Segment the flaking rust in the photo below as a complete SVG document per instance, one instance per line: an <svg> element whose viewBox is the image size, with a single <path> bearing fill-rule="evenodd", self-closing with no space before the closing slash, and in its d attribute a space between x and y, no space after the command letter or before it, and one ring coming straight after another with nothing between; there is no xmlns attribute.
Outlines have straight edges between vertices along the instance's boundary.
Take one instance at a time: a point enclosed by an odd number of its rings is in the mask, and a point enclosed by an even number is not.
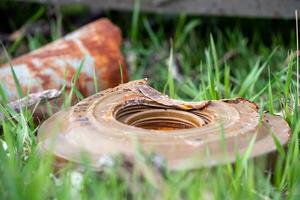
<svg viewBox="0 0 300 200"><path fill-rule="evenodd" d="M114 88L108 89L87 98L77 104L68 110L59 112L46 121L40 128L38 132L38 139L43 150L54 154L59 163L70 161L80 164L82 152L90 156L91 164L95 169L102 170L101 160L104 157L122 154L126 160L133 161L136 154L137 146L144 152L162 156L166 161L168 168L176 170L212 166L228 162L234 162L238 154L242 155L249 149L249 145L254 142L250 157L256 157L276 150L274 136L281 145L286 144L289 138L290 129L287 123L281 118L267 113L261 116L256 104L245 99L239 98L228 100L218 100L195 102L187 102L171 99L147 85L146 80L139 80L120 85Z"/></svg>
<svg viewBox="0 0 300 200"><path fill-rule="evenodd" d="M120 49L122 41L121 33L118 27L113 24L107 19L99 19L60 39L30 53L14 59L11 62L25 95L29 89L30 93L39 92L48 89L60 89L65 83L68 90L71 86L71 80L83 60L84 66L78 79L76 86L85 97L95 93L94 84L94 71L101 90L115 86L122 82L127 82L127 73L124 59ZM10 100L14 100L18 98L16 87L10 67L10 64L5 64L0 67L0 83L8 95Z"/></svg>

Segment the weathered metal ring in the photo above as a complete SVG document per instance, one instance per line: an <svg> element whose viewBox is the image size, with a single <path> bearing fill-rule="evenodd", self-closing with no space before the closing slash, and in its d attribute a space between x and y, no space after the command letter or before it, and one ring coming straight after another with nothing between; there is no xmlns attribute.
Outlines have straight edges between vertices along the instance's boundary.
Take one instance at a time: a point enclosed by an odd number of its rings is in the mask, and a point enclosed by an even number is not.
<svg viewBox="0 0 300 200"><path fill-rule="evenodd" d="M243 154L249 147L250 142L255 139L251 155L253 157L276 150L273 137L276 137L282 146L288 141L290 129L288 125L282 118L268 114L259 115L258 108L254 103L241 98L230 100L192 102L184 102L170 99L150 87L143 81L134 81L96 94L80 102L68 110L57 113L43 124L39 130L38 137L43 149L54 153L58 158L79 163L83 152L90 156L92 167L101 169L99 162L103 156L122 154L128 159L134 159L137 143L143 151L160 155L164 157L170 169L187 169L220 164L226 162L234 162L238 154Z"/></svg>

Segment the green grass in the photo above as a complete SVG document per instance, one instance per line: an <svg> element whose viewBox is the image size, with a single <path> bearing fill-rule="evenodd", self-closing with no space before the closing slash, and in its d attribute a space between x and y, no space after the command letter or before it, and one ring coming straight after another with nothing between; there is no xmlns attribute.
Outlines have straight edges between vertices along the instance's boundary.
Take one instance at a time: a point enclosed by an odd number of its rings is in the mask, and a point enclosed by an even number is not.
<svg viewBox="0 0 300 200"><path fill-rule="evenodd" d="M124 47L124 53L128 58L131 71L130 78L135 79L148 77L152 86L176 98L187 100L196 100L229 98L240 96L248 98L256 102L262 109L274 113L281 112L290 125L292 130L290 141L286 147L282 147L274 136L273 138L279 152L270 169L266 156L255 160L249 159L254 139L249 145L248 151L243 155L238 157L235 165L227 164L213 168L200 169L189 171L172 172L165 168L157 169L152 163L152 157L137 152L137 160L131 171L123 166L121 158L115 158L113 166L106 168L102 173L97 173L87 168L79 173L71 165L59 170L52 169L53 159L50 155L40 154L36 136L38 126L33 122L31 114L25 110L16 116L15 120L2 121L0 128L1 133L0 158L0 199L161 199L300 199L300 159L299 146L300 120L297 95L296 64L296 58L286 61L290 51L294 51L296 45L293 25L287 30L289 37L280 32L269 33L266 39L257 26L263 27L269 22L238 20L232 25L230 21L234 19L212 19L198 17L174 16L170 18L151 15L142 15L136 10L133 14L129 31L124 24L127 20L113 16L114 22L120 25L126 38L130 38L131 44ZM78 72L72 80L71 94L65 94L65 107L69 106L73 95L82 98L75 86L76 81L81 70L84 65L84 60L79 67ZM43 44L39 41L47 41L46 37L37 34L29 37L22 42L30 48L36 48ZM15 114L4 105L7 100L3 91L0 86L0 112L5 112L7 116ZM62 25L57 25L52 32L51 38L57 38L57 27ZM243 31L243 21L251 28L248 32ZM10 50L10 45L5 47Z"/></svg>

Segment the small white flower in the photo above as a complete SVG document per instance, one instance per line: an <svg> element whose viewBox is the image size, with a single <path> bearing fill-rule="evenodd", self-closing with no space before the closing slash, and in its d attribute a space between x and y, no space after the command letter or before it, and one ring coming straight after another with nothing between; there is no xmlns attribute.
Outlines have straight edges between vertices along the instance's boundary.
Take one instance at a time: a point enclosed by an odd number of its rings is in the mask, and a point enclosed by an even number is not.
<svg viewBox="0 0 300 200"><path fill-rule="evenodd" d="M159 168L163 167L163 166L165 162L165 158L163 156L156 154L155 154L152 159L152 161L155 167Z"/></svg>
<svg viewBox="0 0 300 200"><path fill-rule="evenodd" d="M112 167L114 165L114 161L112 157L108 155L103 155L99 157L98 162L97 161L98 166L102 168L103 167Z"/></svg>
<svg viewBox="0 0 300 200"><path fill-rule="evenodd" d="M81 196L80 193L82 189L83 180L83 176L80 172L76 171L72 171L71 173L70 171L69 177L70 175L71 187L71 199L81 199L80 196Z"/></svg>
<svg viewBox="0 0 300 200"><path fill-rule="evenodd" d="M76 188L80 188L82 184L83 180L83 177L81 173L77 171L72 171L70 174L71 182L72 186Z"/></svg>
<svg viewBox="0 0 300 200"><path fill-rule="evenodd" d="M3 149L5 150L3 151L6 151L8 147L6 142L5 141L1 139L0 141L1 141Z"/></svg>

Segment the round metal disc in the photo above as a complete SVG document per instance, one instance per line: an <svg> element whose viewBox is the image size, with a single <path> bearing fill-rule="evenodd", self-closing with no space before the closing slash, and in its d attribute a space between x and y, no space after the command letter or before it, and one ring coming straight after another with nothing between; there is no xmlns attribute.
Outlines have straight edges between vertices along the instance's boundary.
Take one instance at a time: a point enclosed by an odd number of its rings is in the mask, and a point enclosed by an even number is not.
<svg viewBox="0 0 300 200"><path fill-rule="evenodd" d="M90 158L93 167L101 169L99 162L103 156L124 155L128 159L133 159L138 145L144 152L157 154L165 158L167 165L170 169L188 169L200 167L217 165L226 162L234 162L238 154L242 155L249 148L250 141L254 141L251 151L251 157L253 157L276 150L273 137L277 138L282 146L288 141L290 129L287 123L280 117L267 114L260 116L256 104L243 99L212 101L193 103L179 101L170 99L151 88L142 82L135 81L101 92L82 101L68 110L59 112L46 121L39 129L38 138L43 149L54 153L59 159L80 163L82 154L87 154Z"/></svg>

